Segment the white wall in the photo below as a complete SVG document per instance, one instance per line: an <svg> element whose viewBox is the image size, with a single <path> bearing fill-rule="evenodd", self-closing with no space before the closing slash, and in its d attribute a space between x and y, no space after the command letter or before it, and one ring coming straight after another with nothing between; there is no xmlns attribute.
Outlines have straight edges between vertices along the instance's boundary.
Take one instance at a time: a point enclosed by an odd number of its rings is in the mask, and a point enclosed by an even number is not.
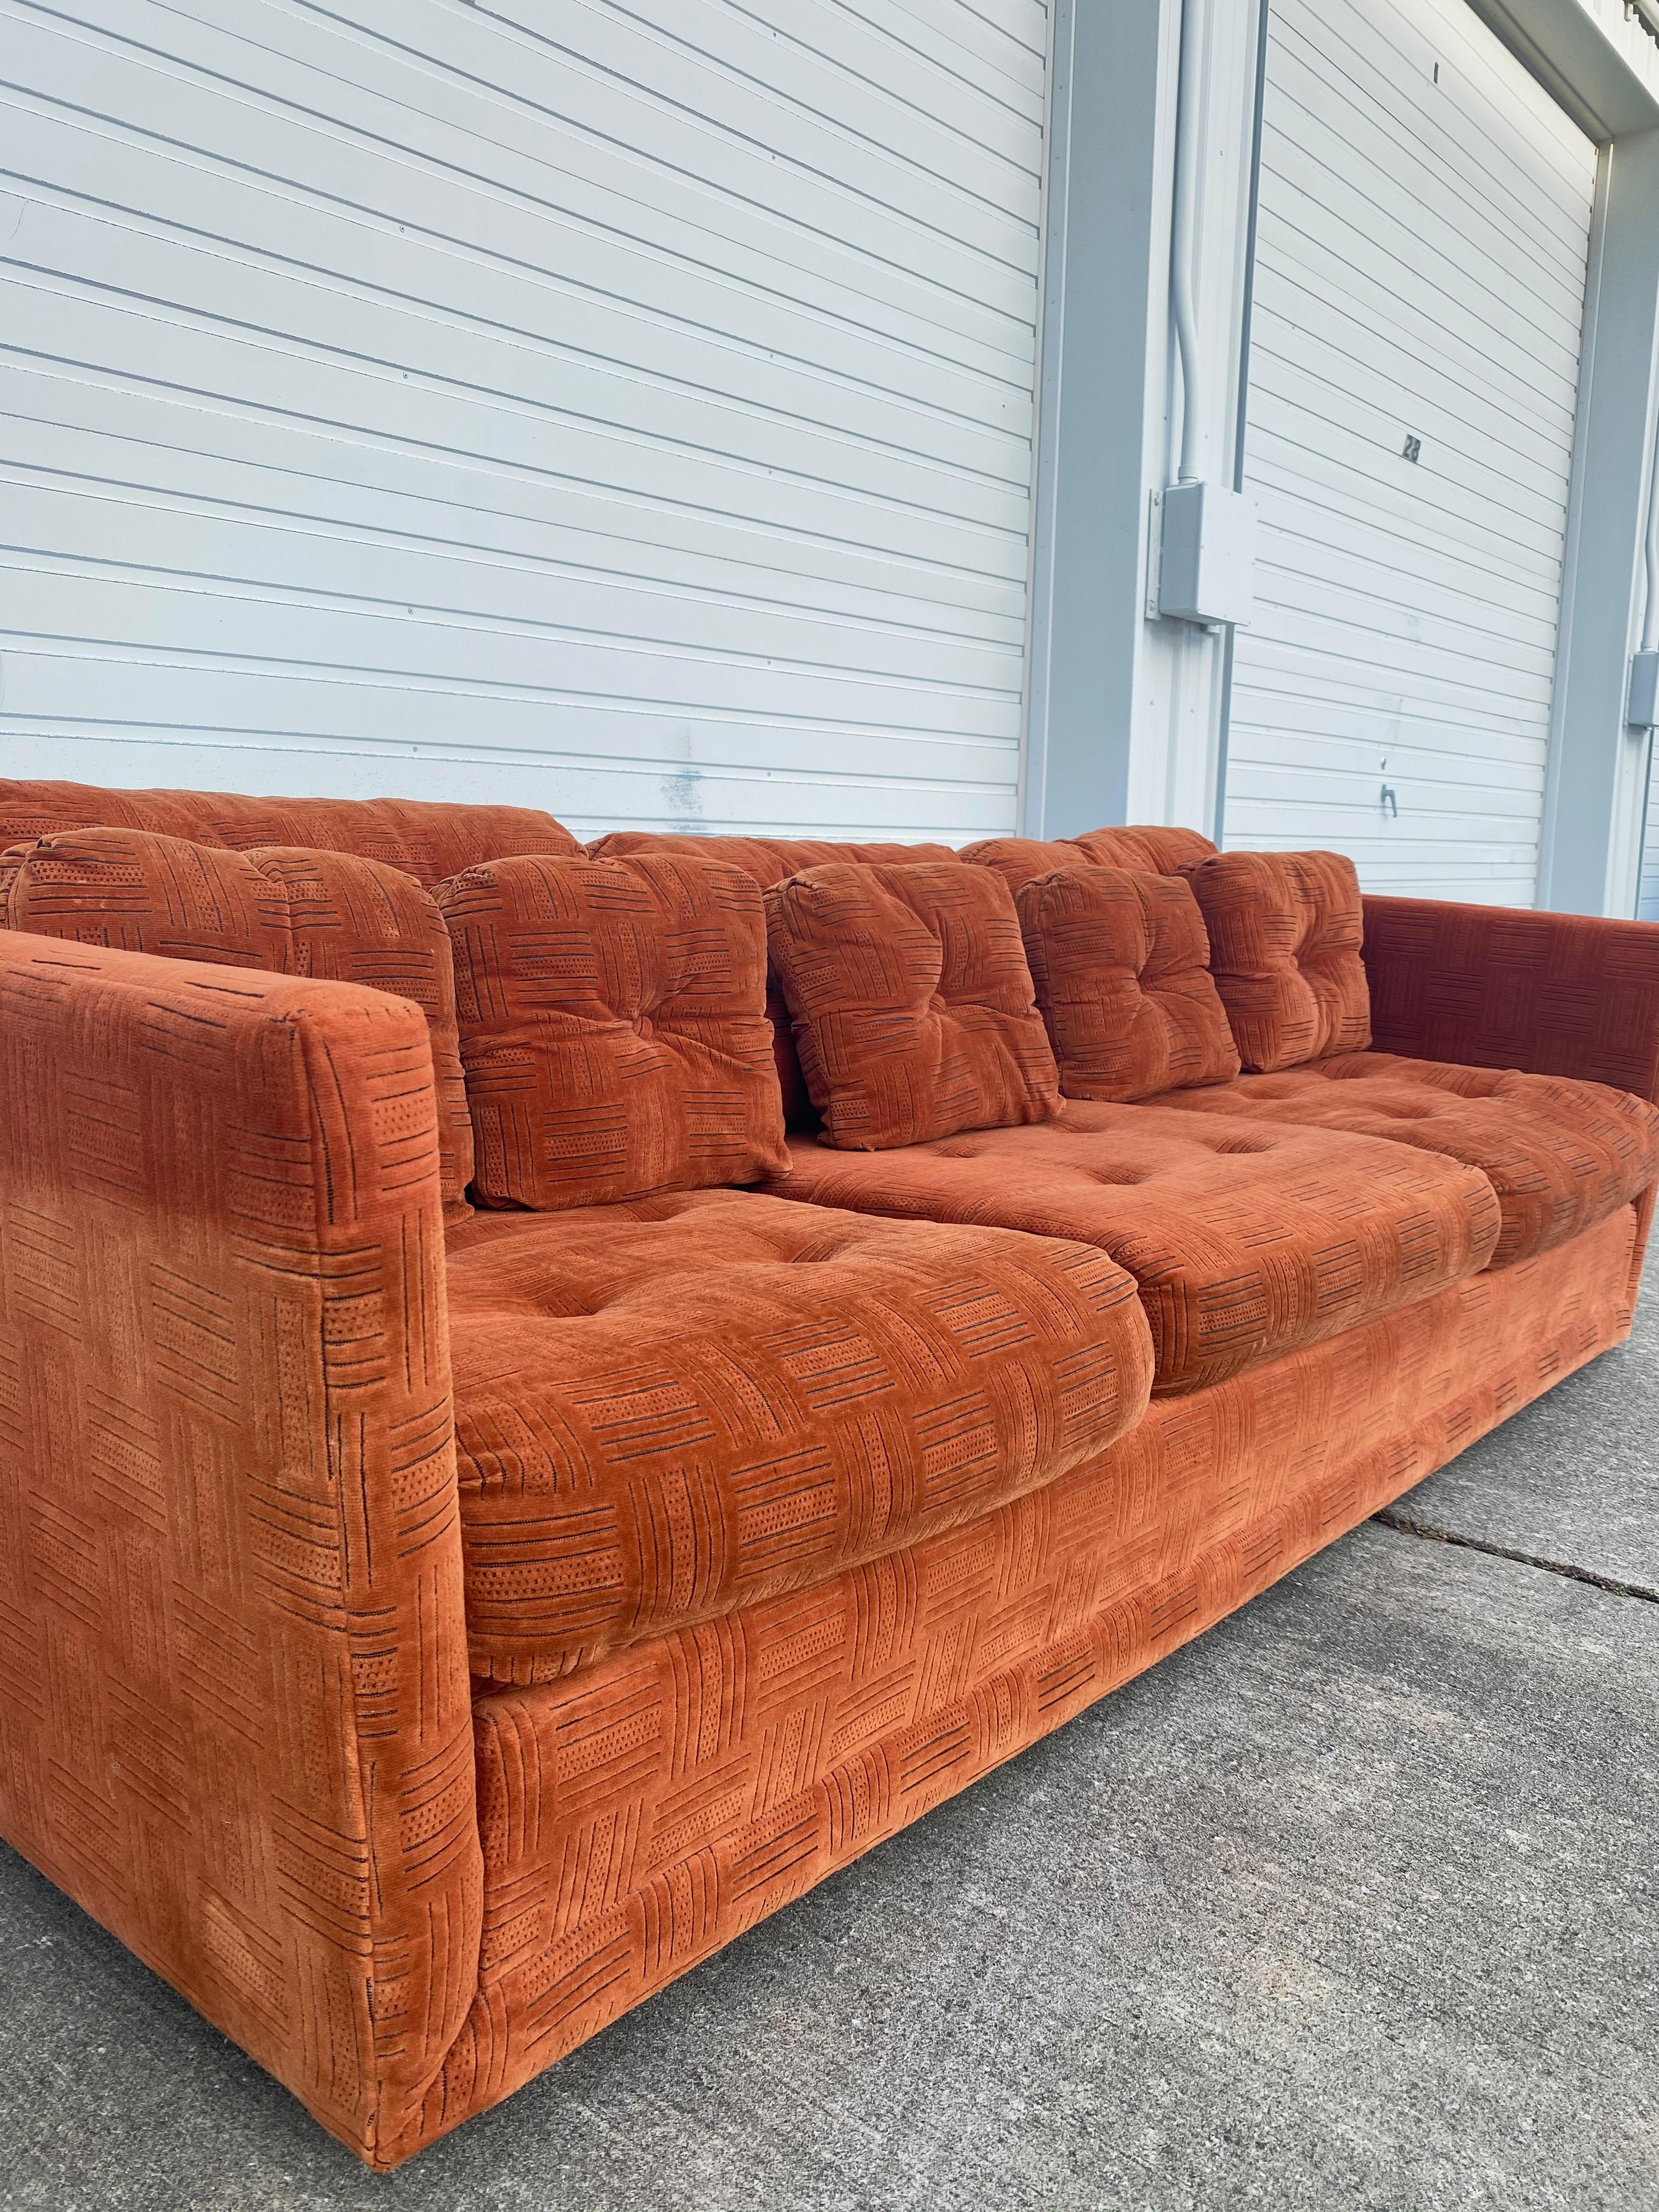
<svg viewBox="0 0 1659 2212"><path fill-rule="evenodd" d="M1043 0L770 0L759 13L732 0L353 0L299 9L270 0L84 0L70 14L3 5L7 66L0 476L8 511L0 772L284 792L487 796L544 805L585 835L623 825L971 838L1015 826L1023 714L1048 39Z"/></svg>
<svg viewBox="0 0 1659 2212"><path fill-rule="evenodd" d="M1274 0L1251 341L1246 482L1262 510L1256 617L1236 642L1224 827L1229 845L1339 847L1371 890L1528 905L1536 888L1574 453L1587 273L1600 171L1596 145L1462 0Z"/></svg>

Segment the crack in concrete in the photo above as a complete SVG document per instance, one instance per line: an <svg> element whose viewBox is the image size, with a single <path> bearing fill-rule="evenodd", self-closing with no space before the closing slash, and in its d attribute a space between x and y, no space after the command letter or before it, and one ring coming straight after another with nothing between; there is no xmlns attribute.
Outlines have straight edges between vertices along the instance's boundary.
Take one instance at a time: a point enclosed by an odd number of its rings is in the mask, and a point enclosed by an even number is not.
<svg viewBox="0 0 1659 2212"><path fill-rule="evenodd" d="M1659 1604L1659 1589L1624 1582L1566 1562L1553 1560L1413 1520L1386 1509L1371 1516L1376 1522L1397 1532L1524 1565L1589 1585L1606 1593Z"/></svg>

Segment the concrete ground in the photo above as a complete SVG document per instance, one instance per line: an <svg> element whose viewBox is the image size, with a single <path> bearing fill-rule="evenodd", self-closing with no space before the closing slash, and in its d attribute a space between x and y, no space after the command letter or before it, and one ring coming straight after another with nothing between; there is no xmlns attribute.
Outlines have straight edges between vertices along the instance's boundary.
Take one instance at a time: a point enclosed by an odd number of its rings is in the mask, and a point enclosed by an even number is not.
<svg viewBox="0 0 1659 2212"><path fill-rule="evenodd" d="M1389 1526L1370 1523L1145 1678L758 1929L387 2182L369 2178L276 2086L31 1870L0 1847L0 2205L58 2212L741 2212L1078 2207L1107 2212L1370 2208L1384 2212L1659 2208L1659 1279L1636 1340L1563 1386L1401 1501Z"/></svg>

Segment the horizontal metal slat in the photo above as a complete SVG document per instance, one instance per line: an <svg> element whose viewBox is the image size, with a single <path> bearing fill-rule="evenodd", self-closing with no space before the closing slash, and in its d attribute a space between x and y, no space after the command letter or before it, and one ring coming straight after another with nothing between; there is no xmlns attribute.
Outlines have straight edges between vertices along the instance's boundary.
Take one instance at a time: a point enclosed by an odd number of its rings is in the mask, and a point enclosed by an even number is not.
<svg viewBox="0 0 1659 2212"><path fill-rule="evenodd" d="M282 0L72 0L52 12L0 0L13 74L6 152L33 194L0 298L0 396L15 405L0 439L0 475L20 546L7 573L5 753L102 781L508 795L596 830L611 822L969 837L1013 826L1023 690L1044 64L1030 0L902 0L890 13L784 0L769 27L726 0L465 9L419 0L292 7Z"/></svg>

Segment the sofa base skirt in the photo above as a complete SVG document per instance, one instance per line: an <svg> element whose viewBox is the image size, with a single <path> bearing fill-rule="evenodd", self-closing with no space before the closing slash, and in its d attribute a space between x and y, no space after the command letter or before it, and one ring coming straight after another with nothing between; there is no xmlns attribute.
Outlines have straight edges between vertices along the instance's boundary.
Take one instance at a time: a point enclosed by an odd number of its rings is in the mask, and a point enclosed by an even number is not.
<svg viewBox="0 0 1659 2212"><path fill-rule="evenodd" d="M487 1893L479 1988L466 2024L423 2103L376 2158L388 2166L507 2094L700 1960L1155 1662L1404 1492L1548 1387L1628 1334L1644 1212L1632 1207L1564 1247L1228 1383L1154 1404L1142 1426L1086 1468L969 1524L810 1589L641 1646L566 1682L480 1697L476 1723Z"/></svg>

